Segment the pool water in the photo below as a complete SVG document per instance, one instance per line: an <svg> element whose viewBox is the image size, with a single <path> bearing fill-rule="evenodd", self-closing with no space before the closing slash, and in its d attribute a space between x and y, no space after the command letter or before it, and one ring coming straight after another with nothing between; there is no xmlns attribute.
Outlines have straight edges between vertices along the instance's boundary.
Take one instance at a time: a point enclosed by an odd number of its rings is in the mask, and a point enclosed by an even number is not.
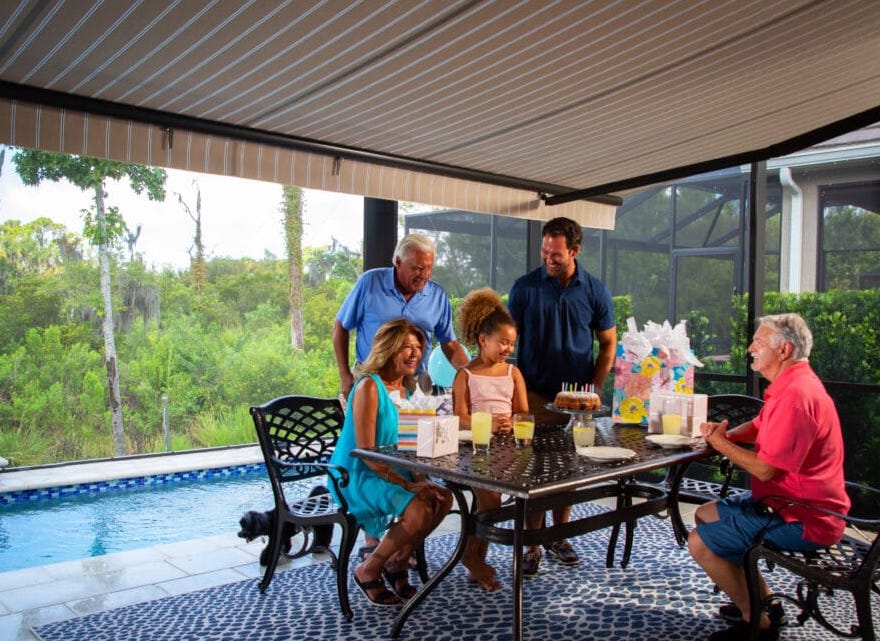
<svg viewBox="0 0 880 641"><path fill-rule="evenodd" d="M238 533L241 515L250 509L267 510L273 506L272 490L264 470L243 475L214 478L203 478L103 492L96 495L84 494L0 504L0 572L37 566L228 533ZM311 486L285 488L288 500L307 495Z"/></svg>

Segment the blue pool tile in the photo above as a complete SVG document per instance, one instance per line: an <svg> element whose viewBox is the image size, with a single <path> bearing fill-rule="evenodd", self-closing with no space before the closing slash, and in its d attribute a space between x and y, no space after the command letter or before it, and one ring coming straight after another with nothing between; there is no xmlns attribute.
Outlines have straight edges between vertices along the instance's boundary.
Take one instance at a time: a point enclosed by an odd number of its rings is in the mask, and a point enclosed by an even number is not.
<svg viewBox="0 0 880 641"><path fill-rule="evenodd" d="M253 464L169 473L151 476L143 476L71 485L4 492L0 492L0 505L6 505L44 500L54 500L79 496L90 496L140 487L157 486L174 483L244 476L255 474L265 474L265 467L262 462Z"/></svg>

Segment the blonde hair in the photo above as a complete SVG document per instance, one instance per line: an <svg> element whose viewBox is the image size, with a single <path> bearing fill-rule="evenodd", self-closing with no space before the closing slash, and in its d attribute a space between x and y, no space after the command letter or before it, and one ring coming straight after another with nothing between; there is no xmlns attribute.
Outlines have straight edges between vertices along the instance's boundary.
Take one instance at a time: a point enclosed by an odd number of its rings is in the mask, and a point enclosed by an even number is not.
<svg viewBox="0 0 880 641"><path fill-rule="evenodd" d="M460 324L462 336L467 344L479 346L479 336L491 334L498 330L501 326L510 325L516 327L515 322L503 304L497 292L490 288L482 288L471 292L464 298L459 308Z"/></svg>
<svg viewBox="0 0 880 641"><path fill-rule="evenodd" d="M400 351L407 337L412 334L418 338L423 354L426 347L427 340L424 333L417 326L406 319L400 318L382 324L375 334L370 352L368 356L359 368L358 373L363 375L376 374ZM408 379L405 383L413 383Z"/></svg>

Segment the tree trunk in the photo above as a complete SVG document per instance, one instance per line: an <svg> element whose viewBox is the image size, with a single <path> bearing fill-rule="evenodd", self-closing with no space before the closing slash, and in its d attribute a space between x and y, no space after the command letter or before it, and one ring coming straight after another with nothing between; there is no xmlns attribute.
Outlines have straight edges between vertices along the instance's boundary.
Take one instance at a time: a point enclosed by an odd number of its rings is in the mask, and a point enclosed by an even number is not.
<svg viewBox="0 0 880 641"><path fill-rule="evenodd" d="M128 453L124 431L121 397L117 364L111 288L110 257L104 202L103 184L95 189L96 219L99 228L100 240L98 248L100 271L100 287L104 305L103 333L105 352L104 356L107 373L112 428L115 456L123 456Z"/></svg>
<svg viewBox="0 0 880 641"><path fill-rule="evenodd" d="M201 197L200 188L198 182L194 180L193 182L196 192L196 214L194 219L196 225L194 238L195 252L195 258L193 267L194 275L194 280L197 291L202 291L206 285L207 279L207 274L202 236L201 205Z"/></svg>
<svg viewBox="0 0 880 641"><path fill-rule="evenodd" d="M303 222L302 189L297 187L285 186L283 190L283 205L286 248L288 258L290 286L289 293L291 344L296 349L304 350L304 339L302 307L303 268L302 245Z"/></svg>

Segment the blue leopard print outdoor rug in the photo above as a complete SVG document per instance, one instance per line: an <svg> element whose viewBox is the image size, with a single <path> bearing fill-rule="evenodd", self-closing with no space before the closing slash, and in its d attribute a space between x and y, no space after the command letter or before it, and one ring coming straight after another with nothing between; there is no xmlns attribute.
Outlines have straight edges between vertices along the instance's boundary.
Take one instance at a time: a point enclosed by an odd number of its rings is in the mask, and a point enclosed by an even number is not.
<svg viewBox="0 0 880 641"><path fill-rule="evenodd" d="M608 529L572 540L581 558L580 566L564 568L545 554L538 577L526 581L524 589L524 639L667 641L701 639L726 626L716 613L723 600L684 549L677 548L668 521L646 518L638 523L632 560L627 570L604 568ZM336 596L334 574L328 562L278 573L266 593L261 595L253 579L40 626L33 631L44 641L205 641L373 640L387 638L397 610L371 606L350 580L350 597L355 616L350 623L341 616ZM509 547L492 545L489 560L496 567L504 587L499 591L487 594L465 580L464 568L458 566L408 619L399 639L419 641L510 641L512 590ZM429 539L425 546L430 565L435 569L450 555L457 535L442 535ZM827 641L837 638L811 621L804 627L785 628L782 640ZM779 569L767 574L771 587L792 583L792 576ZM847 596L839 596L834 603L839 617L853 617ZM880 606L875 598L875 621L880 621ZM786 608L793 619L794 607Z"/></svg>

